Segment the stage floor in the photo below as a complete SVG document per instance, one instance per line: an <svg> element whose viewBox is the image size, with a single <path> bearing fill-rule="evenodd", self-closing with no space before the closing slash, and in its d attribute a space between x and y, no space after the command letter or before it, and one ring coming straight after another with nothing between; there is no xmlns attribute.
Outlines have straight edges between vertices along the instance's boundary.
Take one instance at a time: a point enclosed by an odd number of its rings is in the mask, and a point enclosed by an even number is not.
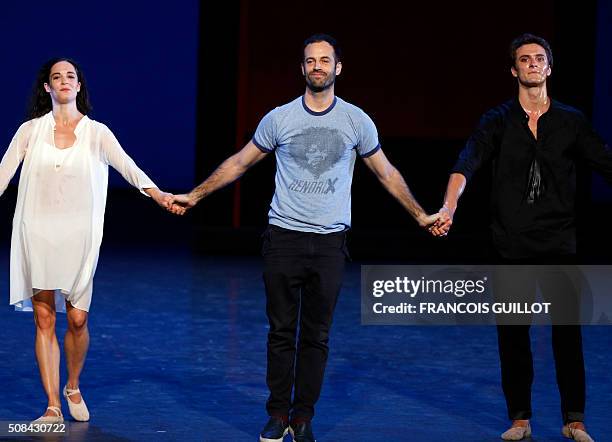
<svg viewBox="0 0 612 442"><path fill-rule="evenodd" d="M80 385L91 412L91 422L81 424L68 420L70 436L55 440L86 441L255 441L267 418L264 407L267 394L265 375L267 321L259 257L202 257L180 247L146 248L130 245L103 245L90 315L91 346ZM442 327L361 326L360 322L359 265L355 262L348 267L332 330L331 348L325 383L313 423L317 440L335 442L386 441L496 441L508 424L500 385L495 328L482 326ZM16 313L8 305L8 246L0 248L0 288L4 305L0 309L2 344L0 351L0 421L28 421L40 416L46 405L34 356L34 327L31 313ZM587 375L587 426L597 442L610 432L612 385L612 335L610 327L588 326L583 330ZM535 367L533 441L562 441L559 399L555 381L549 327L535 327L532 332ZM65 316L59 315L58 327L61 344L66 326ZM66 378L62 360L61 386Z"/></svg>

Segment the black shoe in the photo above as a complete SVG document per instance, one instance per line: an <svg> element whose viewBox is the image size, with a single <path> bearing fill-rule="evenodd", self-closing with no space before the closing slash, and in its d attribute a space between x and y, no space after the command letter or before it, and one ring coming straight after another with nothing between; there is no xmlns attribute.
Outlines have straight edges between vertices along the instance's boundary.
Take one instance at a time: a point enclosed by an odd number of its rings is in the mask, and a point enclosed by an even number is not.
<svg viewBox="0 0 612 442"><path fill-rule="evenodd" d="M313 435L311 422L307 421L303 421L296 424L292 423L289 429L293 439L293 442L316 442L314 435Z"/></svg>
<svg viewBox="0 0 612 442"><path fill-rule="evenodd" d="M265 426L260 435L260 442L282 442L284 437L288 432L288 423L287 419L283 419L279 417L275 416L271 416Z"/></svg>

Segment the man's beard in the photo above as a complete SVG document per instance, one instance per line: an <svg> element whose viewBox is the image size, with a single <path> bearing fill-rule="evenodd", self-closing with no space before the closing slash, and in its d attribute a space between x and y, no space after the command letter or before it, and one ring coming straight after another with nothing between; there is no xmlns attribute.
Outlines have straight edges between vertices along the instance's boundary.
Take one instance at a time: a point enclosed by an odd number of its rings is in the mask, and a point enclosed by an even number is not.
<svg viewBox="0 0 612 442"><path fill-rule="evenodd" d="M335 81L335 74L331 73L333 74L329 74L329 78L324 76L325 81L321 82L323 83L316 84L311 80L309 76L306 76L306 82L307 86L312 92L317 93L322 92L334 85Z"/></svg>

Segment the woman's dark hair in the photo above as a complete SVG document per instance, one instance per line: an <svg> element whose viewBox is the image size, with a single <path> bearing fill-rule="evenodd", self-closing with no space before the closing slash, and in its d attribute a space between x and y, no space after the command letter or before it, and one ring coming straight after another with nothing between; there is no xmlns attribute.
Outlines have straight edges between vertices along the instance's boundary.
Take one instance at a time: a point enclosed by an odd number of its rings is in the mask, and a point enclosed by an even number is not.
<svg viewBox="0 0 612 442"><path fill-rule="evenodd" d="M310 44L320 42L326 42L332 46L334 50L334 55L336 63L340 62L342 58L342 52L337 40L333 37L327 34L318 33L310 36L303 42L302 51L302 63L304 59L304 51L306 47Z"/></svg>
<svg viewBox="0 0 612 442"><path fill-rule="evenodd" d="M67 62L73 65L75 69L78 81L80 82L80 89L77 95L76 104L78 111L85 115L92 111L92 107L89 101L87 85L84 74L80 66L73 60L69 58L53 58L44 63L38 73L36 81L33 87L27 113L27 117L31 119L40 117L52 110L52 103L50 95L44 88L44 83L50 83L50 78L51 68L57 63L63 61Z"/></svg>
<svg viewBox="0 0 612 442"><path fill-rule="evenodd" d="M513 40L510 46L510 50L509 51L511 67L516 67L516 53L519 48L524 45L529 44L536 44L542 47L545 51L548 63L551 68L553 65L553 56L551 48L549 43L543 38L532 34L527 33L521 35Z"/></svg>

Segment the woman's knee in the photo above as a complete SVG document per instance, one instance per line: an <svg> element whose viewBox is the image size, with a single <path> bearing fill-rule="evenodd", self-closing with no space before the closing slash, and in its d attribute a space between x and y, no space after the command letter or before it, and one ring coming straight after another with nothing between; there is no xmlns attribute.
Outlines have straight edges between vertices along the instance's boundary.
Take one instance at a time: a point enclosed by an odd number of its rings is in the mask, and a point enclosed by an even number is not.
<svg viewBox="0 0 612 442"><path fill-rule="evenodd" d="M56 314L55 310L49 308L43 305L44 306L34 306L34 317L37 328L42 331L47 332L55 330L56 318Z"/></svg>
<svg viewBox="0 0 612 442"><path fill-rule="evenodd" d="M88 313L84 311L74 308L69 311L67 315L68 325L69 329L74 332L79 332L86 329L87 323Z"/></svg>

